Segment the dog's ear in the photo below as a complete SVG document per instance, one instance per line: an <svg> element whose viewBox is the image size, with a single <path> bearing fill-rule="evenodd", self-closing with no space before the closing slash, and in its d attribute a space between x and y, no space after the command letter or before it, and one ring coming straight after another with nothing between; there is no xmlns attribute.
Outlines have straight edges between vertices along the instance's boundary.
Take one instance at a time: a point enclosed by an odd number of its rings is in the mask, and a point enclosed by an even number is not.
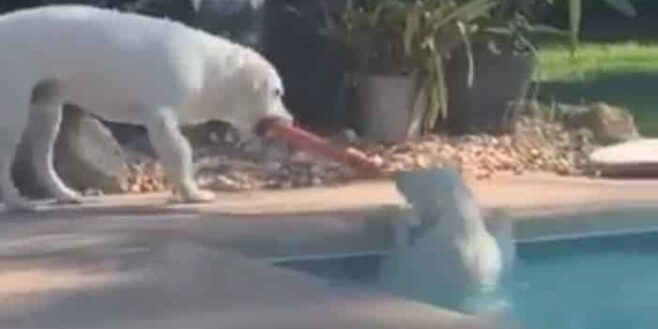
<svg viewBox="0 0 658 329"><path fill-rule="evenodd" d="M244 63L243 68L242 66L241 73L243 78L249 87L253 92L257 92L261 90L263 86L263 82L259 79L256 73L256 69L253 64L249 63Z"/></svg>
<svg viewBox="0 0 658 329"><path fill-rule="evenodd" d="M239 56L234 60L236 60L236 64L239 70L240 77L249 88L253 91L259 91L263 88L265 83L260 77L259 70L260 68L255 61L254 61L248 56Z"/></svg>
<svg viewBox="0 0 658 329"><path fill-rule="evenodd" d="M257 92L263 89L264 85L263 81L259 81L261 80L254 78L256 77L251 77L251 86L253 90Z"/></svg>

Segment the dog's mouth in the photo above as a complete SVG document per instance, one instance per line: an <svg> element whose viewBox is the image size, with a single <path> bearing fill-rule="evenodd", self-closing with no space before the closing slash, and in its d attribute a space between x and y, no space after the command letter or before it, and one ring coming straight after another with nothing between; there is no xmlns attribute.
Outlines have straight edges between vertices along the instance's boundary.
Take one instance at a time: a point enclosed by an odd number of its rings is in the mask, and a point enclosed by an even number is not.
<svg viewBox="0 0 658 329"><path fill-rule="evenodd" d="M270 130L275 126L294 126L294 122L283 118L277 117L266 117L256 124L253 130L254 134L260 137L266 137L270 134Z"/></svg>

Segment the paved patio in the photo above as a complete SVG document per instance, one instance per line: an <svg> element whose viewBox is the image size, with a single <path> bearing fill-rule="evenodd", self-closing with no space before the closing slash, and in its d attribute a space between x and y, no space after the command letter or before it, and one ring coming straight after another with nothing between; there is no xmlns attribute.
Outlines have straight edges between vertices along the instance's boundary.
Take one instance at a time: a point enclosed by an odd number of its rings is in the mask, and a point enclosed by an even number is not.
<svg viewBox="0 0 658 329"><path fill-rule="evenodd" d="M84 206L43 206L44 210L34 214L0 215L0 318L0 328L376 328L486 328L478 320L417 303L371 292L347 289L302 274L268 265L271 259L342 253L384 252L393 245L395 222L408 211L390 181L354 183L349 186L288 191L221 194L216 203L204 205L167 205L163 194L93 198ZM618 222L617 209L645 207L658 210L658 181L618 181L535 175L499 177L485 182L470 182L478 198L486 208L509 207L513 216L541 218L553 230L550 213L576 213L589 209L609 214ZM650 210L639 221L655 221L655 210ZM573 222L568 227L588 226Z"/></svg>

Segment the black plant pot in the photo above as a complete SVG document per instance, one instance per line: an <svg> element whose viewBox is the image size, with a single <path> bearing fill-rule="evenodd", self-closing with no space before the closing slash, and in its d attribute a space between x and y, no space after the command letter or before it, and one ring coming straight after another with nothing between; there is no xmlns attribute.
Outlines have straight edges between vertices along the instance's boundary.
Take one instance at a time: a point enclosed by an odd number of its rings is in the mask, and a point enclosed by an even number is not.
<svg viewBox="0 0 658 329"><path fill-rule="evenodd" d="M517 112L516 103L527 95L536 63L536 59L532 53L517 53L507 49L497 53L484 44L477 43L473 45L473 58L475 63L473 84L468 86L468 63L463 49L456 49L446 61L446 80L449 96L448 104L449 111L447 120L437 126L451 134L486 133L496 135L514 133L517 119Z"/></svg>

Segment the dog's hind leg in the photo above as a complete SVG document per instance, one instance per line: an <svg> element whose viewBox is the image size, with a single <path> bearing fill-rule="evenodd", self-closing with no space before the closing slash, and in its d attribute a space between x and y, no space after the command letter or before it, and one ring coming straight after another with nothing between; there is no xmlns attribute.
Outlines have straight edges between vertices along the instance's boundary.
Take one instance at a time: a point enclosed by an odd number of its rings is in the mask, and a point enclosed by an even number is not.
<svg viewBox="0 0 658 329"><path fill-rule="evenodd" d="M80 195L64 183L56 172L53 163L54 144L58 134L62 117L62 111L63 103L57 83L51 82L47 82L38 85L35 89L31 106L27 134L30 139L32 147L32 161L37 177L46 187L49 193L60 203L81 203Z"/></svg>
<svg viewBox="0 0 658 329"><path fill-rule="evenodd" d="M23 132L28 122L30 94L29 96L29 89L25 89L24 93L16 92L16 89L3 85L3 89L0 92L0 100L2 103L0 122L0 192L7 211L13 212L34 210L37 208L23 197L15 185L12 175L12 166L16 157L17 149L19 143Z"/></svg>

